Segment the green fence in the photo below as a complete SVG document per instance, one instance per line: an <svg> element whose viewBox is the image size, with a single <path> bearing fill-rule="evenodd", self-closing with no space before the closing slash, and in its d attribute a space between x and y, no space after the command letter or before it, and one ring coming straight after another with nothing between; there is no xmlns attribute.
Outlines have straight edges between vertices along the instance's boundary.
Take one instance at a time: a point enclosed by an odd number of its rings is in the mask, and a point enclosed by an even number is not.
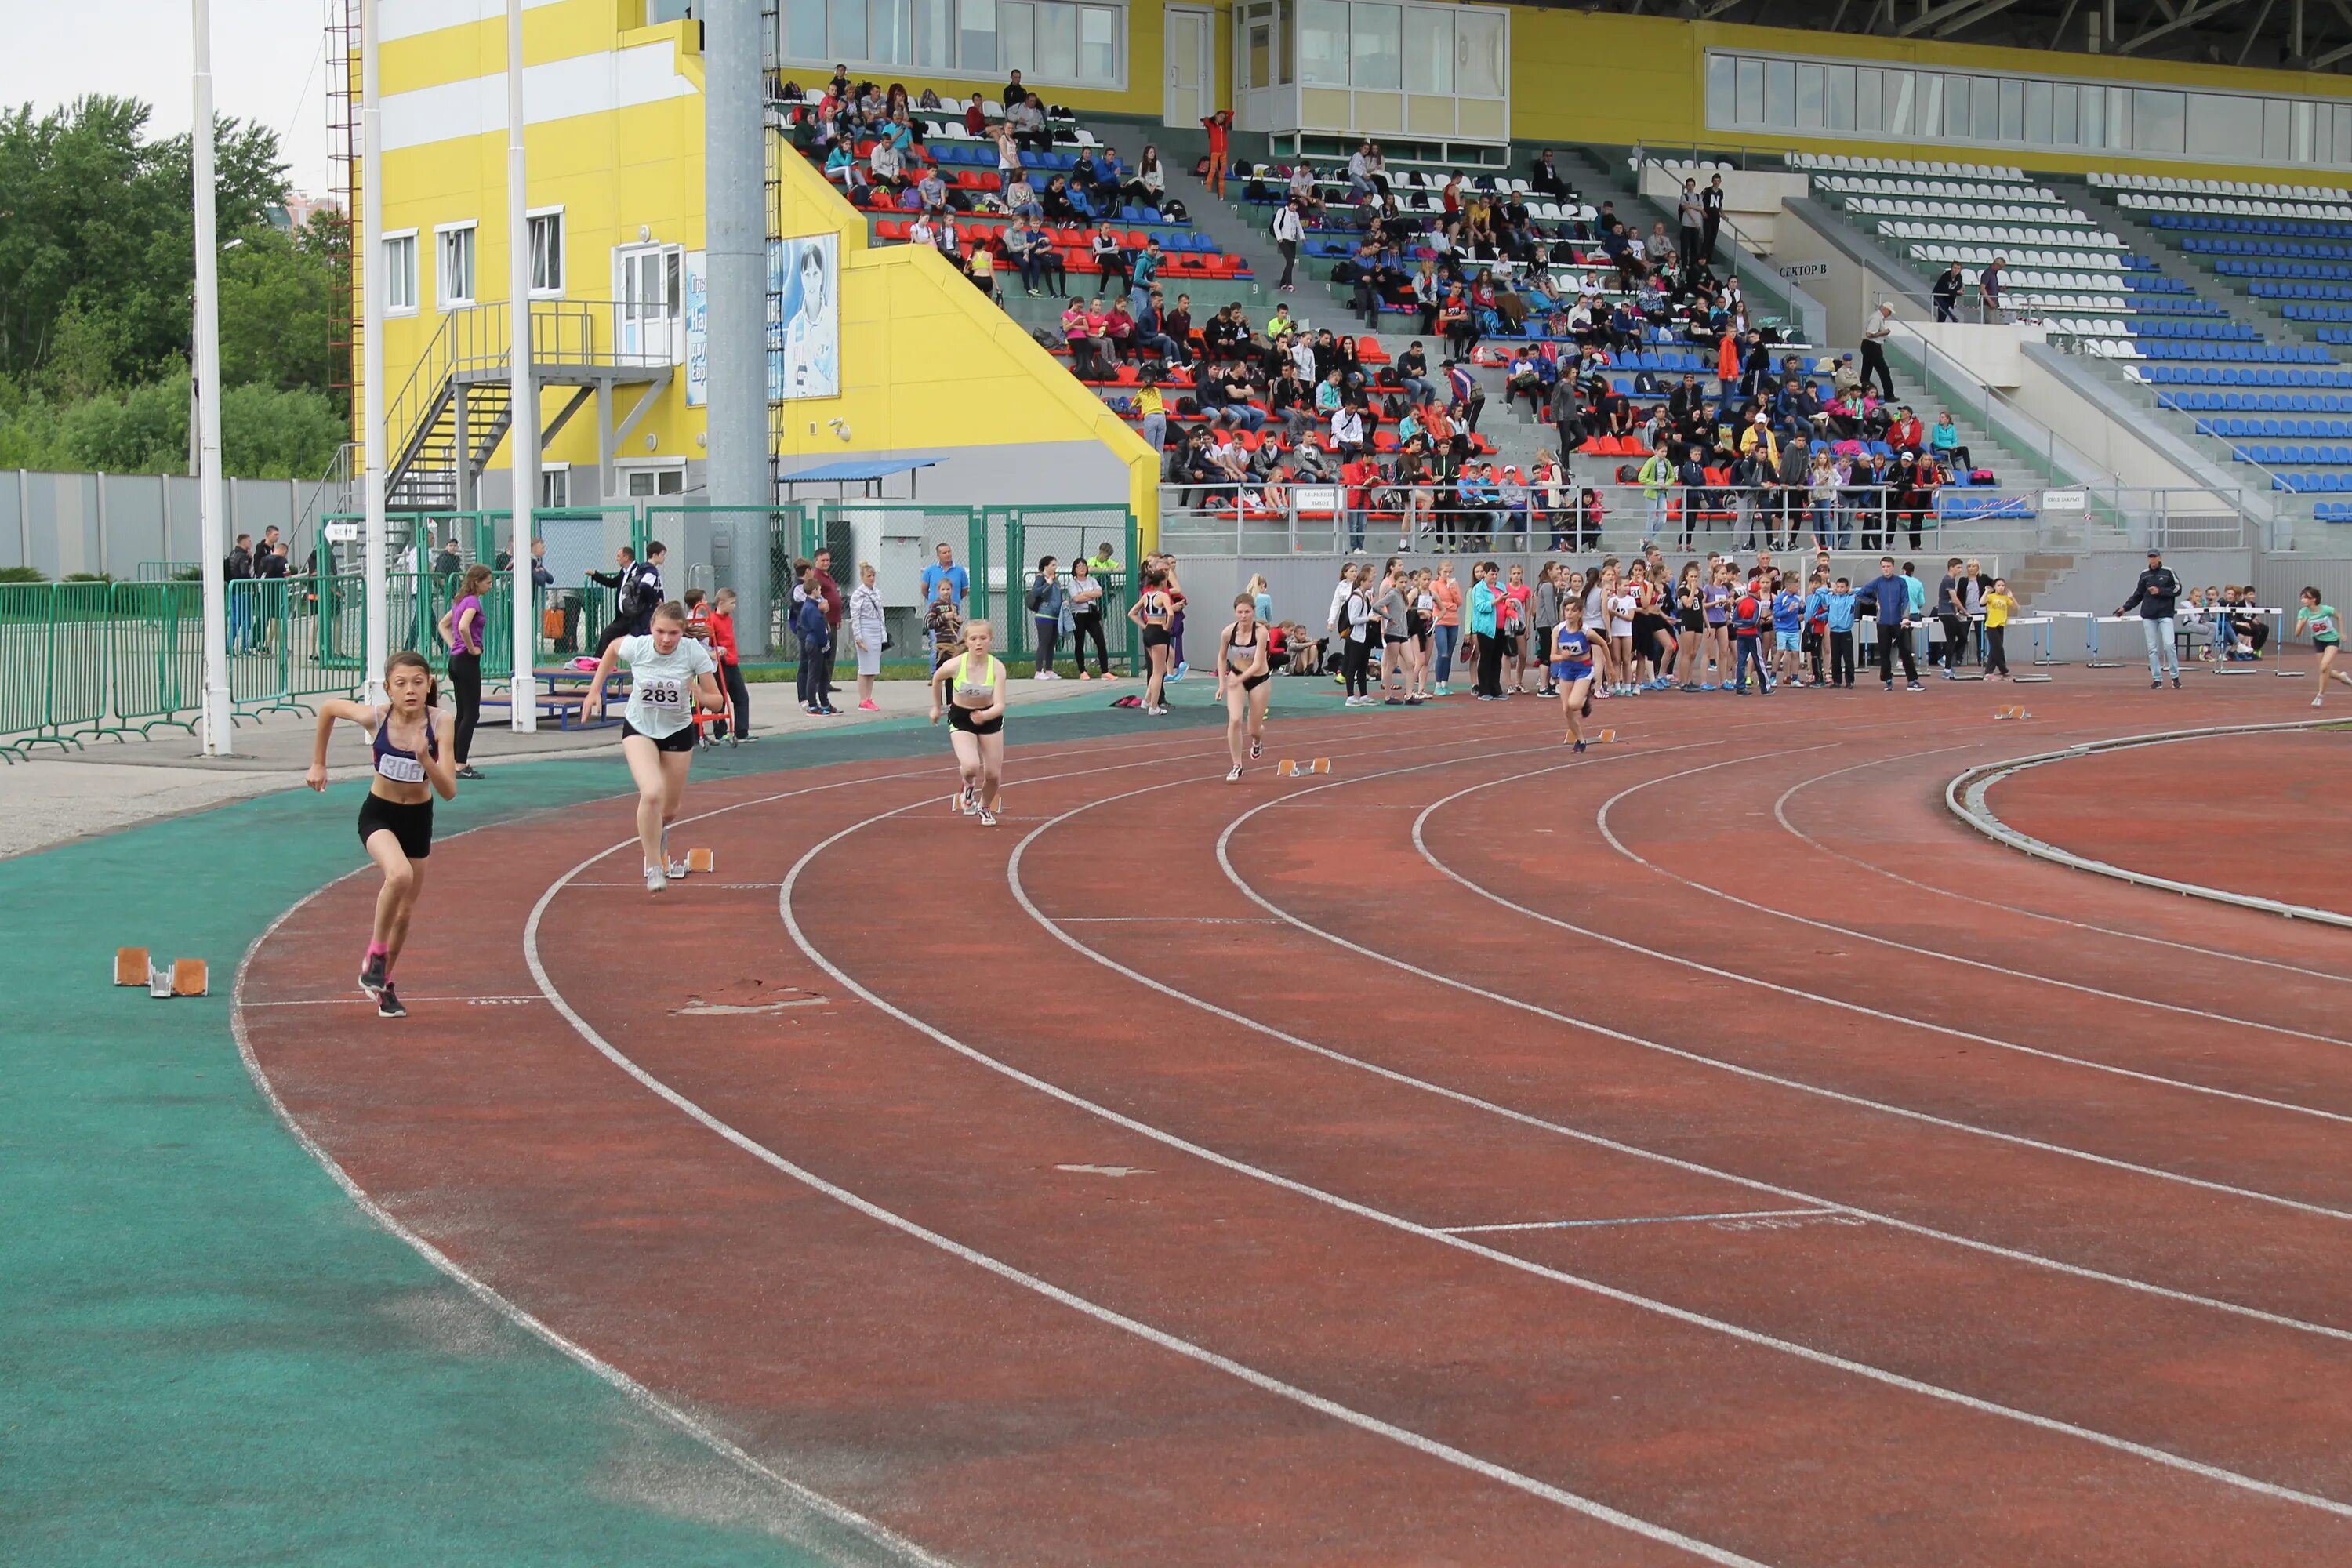
<svg viewBox="0 0 2352 1568"><path fill-rule="evenodd" d="M1051 555L1065 580L1078 559L1090 562L1089 574L1104 578L1103 632L1113 659L1135 675L1143 670L1139 628L1127 617L1133 597L1139 535L1134 514L1124 506L1044 505L984 508L987 533L1002 542L1009 596L998 639L1010 658L1034 657L1036 628L1028 606L1028 592L1044 557ZM1056 661L1070 662L1076 658L1071 637L1060 637ZM1104 544L1111 546L1112 569L1094 572Z"/></svg>

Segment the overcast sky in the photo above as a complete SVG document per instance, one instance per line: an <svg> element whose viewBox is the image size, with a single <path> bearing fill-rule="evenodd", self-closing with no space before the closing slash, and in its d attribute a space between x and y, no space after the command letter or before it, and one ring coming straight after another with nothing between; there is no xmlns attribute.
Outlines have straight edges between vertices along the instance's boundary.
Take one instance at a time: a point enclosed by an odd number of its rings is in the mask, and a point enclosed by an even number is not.
<svg viewBox="0 0 2352 1568"><path fill-rule="evenodd" d="M6 47L0 49L0 104L49 109L95 92L142 99L154 107L151 126L159 135L185 132L192 121L192 31L190 0L44 0L38 5L10 5ZM279 134L290 182L299 191L319 195L328 193L323 0L211 0L215 107L223 115L265 123Z"/></svg>

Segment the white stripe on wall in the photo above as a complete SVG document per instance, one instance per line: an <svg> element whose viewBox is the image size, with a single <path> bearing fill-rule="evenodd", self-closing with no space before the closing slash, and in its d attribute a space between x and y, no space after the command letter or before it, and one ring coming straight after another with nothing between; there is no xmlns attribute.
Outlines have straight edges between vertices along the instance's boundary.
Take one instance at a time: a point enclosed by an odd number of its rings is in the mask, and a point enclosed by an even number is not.
<svg viewBox="0 0 2352 1568"><path fill-rule="evenodd" d="M618 51L584 55L528 67L524 87L527 123L537 124L691 95L698 89L674 69L675 46L666 40ZM382 107L383 144L387 152L506 130L506 83L504 71L384 97Z"/></svg>
<svg viewBox="0 0 2352 1568"><path fill-rule="evenodd" d="M379 31L382 40L389 42L446 28L503 19L506 14L505 0L379 0ZM562 0L522 0L525 10L557 4Z"/></svg>

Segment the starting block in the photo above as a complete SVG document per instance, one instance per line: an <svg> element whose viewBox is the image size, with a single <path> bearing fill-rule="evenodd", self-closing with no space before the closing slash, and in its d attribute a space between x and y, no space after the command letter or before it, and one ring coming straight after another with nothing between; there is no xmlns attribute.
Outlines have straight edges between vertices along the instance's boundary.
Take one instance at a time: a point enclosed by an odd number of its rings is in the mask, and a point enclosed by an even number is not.
<svg viewBox="0 0 2352 1568"><path fill-rule="evenodd" d="M1277 777L1293 777L1315 774L1328 774L1331 771L1329 759L1325 756L1306 761L1286 758L1277 762L1276 771Z"/></svg>
<svg viewBox="0 0 2352 1568"><path fill-rule="evenodd" d="M2010 705L1998 708L1994 716L1995 721L2018 720L2021 721L2031 717L2029 712L2022 705Z"/></svg>
<svg viewBox="0 0 2352 1568"><path fill-rule="evenodd" d="M1614 743L1617 740L1617 731L1612 728L1605 728L1599 731L1593 738L1593 743Z"/></svg>
<svg viewBox="0 0 2352 1568"><path fill-rule="evenodd" d="M154 998L208 995L208 964L202 959L173 959L167 968L152 963L148 948L123 947L116 951L113 984L118 986L144 986Z"/></svg>
<svg viewBox="0 0 2352 1568"><path fill-rule="evenodd" d="M2252 662L2242 662L2231 664L2215 664L2209 669L2209 673L2219 676L2238 676L2257 675L2263 672L2261 665Z"/></svg>
<svg viewBox="0 0 2352 1568"><path fill-rule="evenodd" d="M2054 679L2047 674L2028 674L2010 677L2011 683L2049 683Z"/></svg>
<svg viewBox="0 0 2352 1568"><path fill-rule="evenodd" d="M688 848L684 864L688 872L695 874L715 874L715 851L707 847Z"/></svg>

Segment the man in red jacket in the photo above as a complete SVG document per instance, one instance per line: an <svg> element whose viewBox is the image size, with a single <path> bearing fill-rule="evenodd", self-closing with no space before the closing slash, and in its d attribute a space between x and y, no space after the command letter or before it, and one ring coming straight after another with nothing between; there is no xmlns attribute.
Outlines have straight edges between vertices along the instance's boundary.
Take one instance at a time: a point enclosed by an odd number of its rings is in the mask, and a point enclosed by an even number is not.
<svg viewBox="0 0 2352 1568"><path fill-rule="evenodd" d="M1917 452L1925 450L1927 437L1924 426L1909 405L1902 405L1899 410L1899 416L1888 429L1886 439L1889 446L1897 451L1908 450Z"/></svg>

